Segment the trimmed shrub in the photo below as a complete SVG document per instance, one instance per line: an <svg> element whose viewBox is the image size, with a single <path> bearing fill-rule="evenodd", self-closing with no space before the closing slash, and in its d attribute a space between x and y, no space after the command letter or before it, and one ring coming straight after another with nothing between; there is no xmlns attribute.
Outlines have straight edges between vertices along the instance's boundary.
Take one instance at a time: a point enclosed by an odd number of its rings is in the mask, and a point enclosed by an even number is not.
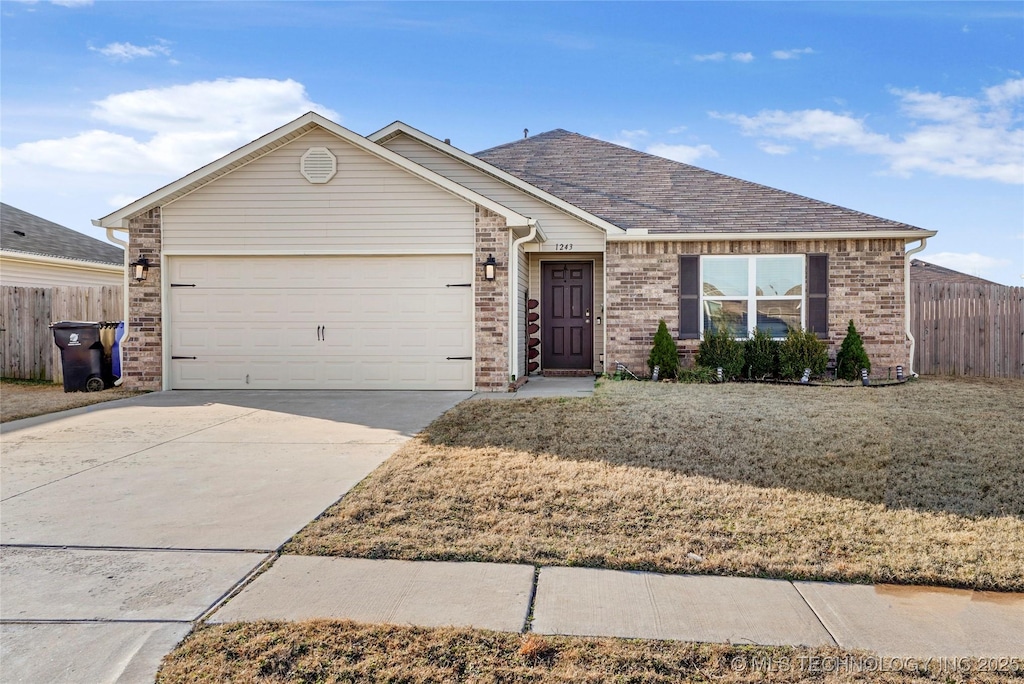
<svg viewBox="0 0 1024 684"><path fill-rule="evenodd" d="M754 333L744 344L744 355L745 363L744 374L747 378L758 379L764 379L778 374L778 356L779 342L767 331L757 328Z"/></svg>
<svg viewBox="0 0 1024 684"><path fill-rule="evenodd" d="M849 320L847 334L837 354L837 378L853 381L859 380L861 376L861 368L871 371L871 364L864 348L862 339L855 327L853 320Z"/></svg>
<svg viewBox="0 0 1024 684"><path fill-rule="evenodd" d="M705 335L699 346L695 361L696 365L712 369L723 368L723 376L725 380L733 379L741 376L744 366L744 344L734 339L730 330L723 325L714 330L705 330Z"/></svg>
<svg viewBox="0 0 1024 684"><path fill-rule="evenodd" d="M679 365L679 359L676 343L669 331L664 320L660 320L657 332L654 337L652 349L649 356L648 363L649 368L652 373L655 366L660 366L660 377L666 379L676 377Z"/></svg>
<svg viewBox="0 0 1024 684"><path fill-rule="evenodd" d="M799 379L806 368L810 368L812 376L817 376L824 373L828 362L827 344L818 338L815 333L794 328L790 328L786 338L779 344L779 376L784 379Z"/></svg>

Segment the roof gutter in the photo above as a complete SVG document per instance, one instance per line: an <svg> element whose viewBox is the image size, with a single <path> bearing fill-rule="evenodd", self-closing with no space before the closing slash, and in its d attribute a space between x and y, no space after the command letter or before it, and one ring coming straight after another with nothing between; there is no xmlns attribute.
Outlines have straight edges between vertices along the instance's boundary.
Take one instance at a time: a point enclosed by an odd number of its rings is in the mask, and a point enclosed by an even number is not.
<svg viewBox="0 0 1024 684"><path fill-rule="evenodd" d="M128 241L122 240L114 235L114 230L121 230L127 233L127 229L113 228L106 228L106 235L109 241L122 246L124 250L123 281L123 318L122 342L127 337L129 326L129 274L130 270L129 261L129 246ZM114 386L120 386L124 380L124 344L118 344L119 367L121 370L121 376L114 381Z"/></svg>
<svg viewBox="0 0 1024 684"><path fill-rule="evenodd" d="M911 285L910 278L911 256L925 249L928 237L924 237L920 239L920 245L913 249L905 252L904 278L905 292L905 331L910 343L909 370L912 377L919 377L914 368L914 360L916 348L916 340L912 332L911 325Z"/></svg>
<svg viewBox="0 0 1024 684"><path fill-rule="evenodd" d="M20 252L8 250L0 250L0 254L6 259L31 263L37 263L60 266L71 266L85 270L90 270L105 273L120 273L123 267L113 264L88 261L68 258L56 257L25 252Z"/></svg>
<svg viewBox="0 0 1024 684"><path fill-rule="evenodd" d="M650 233L645 229L633 229L623 234L608 234L607 241L674 242L765 241L823 240L846 239L893 239L916 240L932 237L938 232L918 229L880 231L824 231L730 232Z"/></svg>
<svg viewBox="0 0 1024 684"><path fill-rule="evenodd" d="M517 367L519 343L519 309L517 296L518 292L518 281L519 271L518 264L519 254L518 250L521 245L534 239L538 236L539 222L535 219L529 219L528 223L530 231L525 235L512 241L510 250L509 267L509 298L511 314L510 321L511 329L509 351L509 378L511 382L518 379Z"/></svg>

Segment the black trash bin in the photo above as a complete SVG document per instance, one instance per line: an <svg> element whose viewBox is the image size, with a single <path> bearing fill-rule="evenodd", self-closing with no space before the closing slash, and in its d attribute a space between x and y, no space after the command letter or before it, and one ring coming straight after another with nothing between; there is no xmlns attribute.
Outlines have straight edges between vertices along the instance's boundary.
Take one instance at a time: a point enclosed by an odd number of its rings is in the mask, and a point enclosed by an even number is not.
<svg viewBox="0 0 1024 684"><path fill-rule="evenodd" d="M86 391L90 392L103 390L107 386L103 376L110 374L104 372L104 349L100 337L101 323L92 322L63 321L51 323L55 342L61 350L61 354L65 392Z"/></svg>

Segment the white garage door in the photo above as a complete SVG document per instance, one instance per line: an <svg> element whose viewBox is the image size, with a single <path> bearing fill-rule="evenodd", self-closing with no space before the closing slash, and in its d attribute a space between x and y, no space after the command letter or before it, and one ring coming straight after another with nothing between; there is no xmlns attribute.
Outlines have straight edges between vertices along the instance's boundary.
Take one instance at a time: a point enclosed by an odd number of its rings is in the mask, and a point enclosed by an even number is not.
<svg viewBox="0 0 1024 684"><path fill-rule="evenodd" d="M168 257L169 289L170 385L175 389L471 389L473 384L472 339L472 294L473 264L471 256L418 256L360 257Z"/></svg>

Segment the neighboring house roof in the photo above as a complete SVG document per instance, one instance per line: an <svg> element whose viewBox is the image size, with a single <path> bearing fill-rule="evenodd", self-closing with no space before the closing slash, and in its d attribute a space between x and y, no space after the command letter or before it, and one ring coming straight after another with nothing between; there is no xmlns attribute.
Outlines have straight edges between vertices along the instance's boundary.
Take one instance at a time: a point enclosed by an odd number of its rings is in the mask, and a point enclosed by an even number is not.
<svg viewBox="0 0 1024 684"><path fill-rule="evenodd" d="M911 259L910 276L911 282L932 283L947 283L989 285L998 285L998 283L920 260Z"/></svg>
<svg viewBox="0 0 1024 684"><path fill-rule="evenodd" d="M123 251L120 247L110 244L3 203L0 203L0 249L7 252L14 252L81 261L123 266Z"/></svg>
<svg viewBox="0 0 1024 684"><path fill-rule="evenodd" d="M820 232L851 233L891 233L905 237L929 237L933 232L728 176L563 130L558 129L479 152L474 156L553 195L627 230L656 234L813 233Z"/></svg>
<svg viewBox="0 0 1024 684"><path fill-rule="evenodd" d="M522 227L535 224L532 220L484 196L409 160L313 112L309 112L294 120L160 189L100 219L93 220L94 225L125 230L129 219L152 209L169 203L294 140L319 127L335 135L351 144L467 201L484 207L504 217L510 227Z"/></svg>

